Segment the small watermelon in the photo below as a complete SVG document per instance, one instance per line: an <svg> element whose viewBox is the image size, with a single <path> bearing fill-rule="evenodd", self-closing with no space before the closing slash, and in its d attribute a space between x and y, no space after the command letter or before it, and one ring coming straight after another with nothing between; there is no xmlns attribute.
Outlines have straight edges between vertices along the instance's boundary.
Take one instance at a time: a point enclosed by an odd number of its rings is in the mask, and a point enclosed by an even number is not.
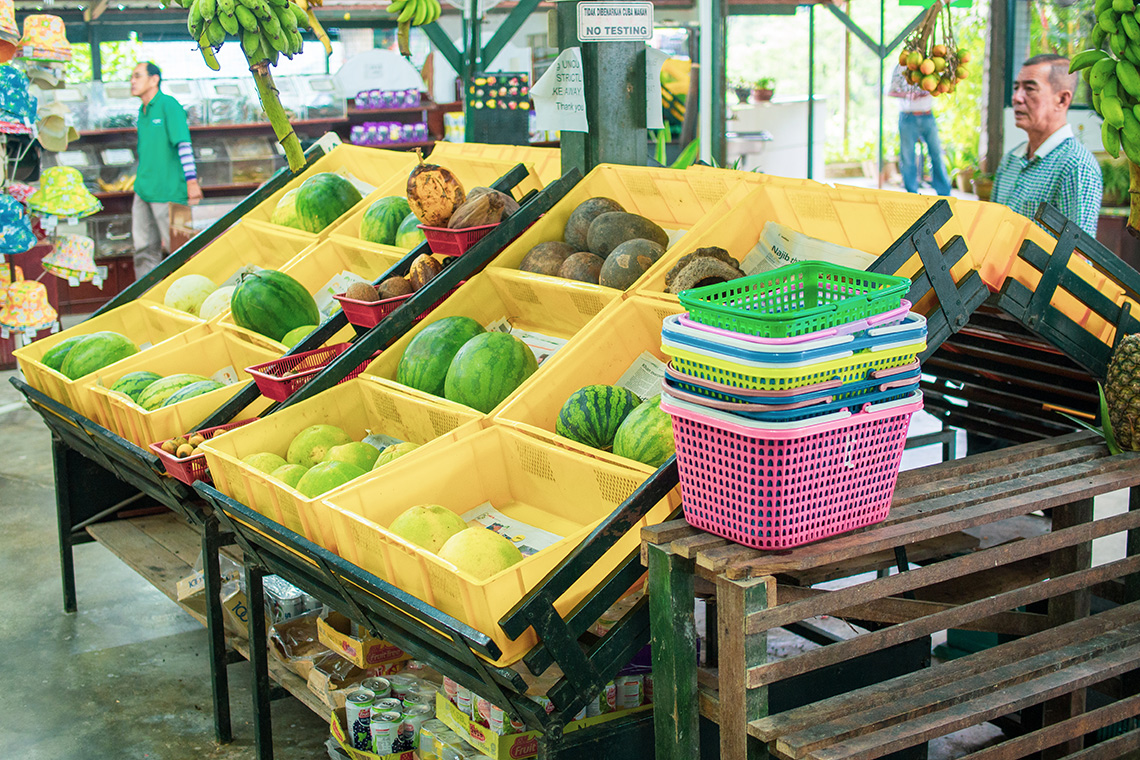
<svg viewBox="0 0 1140 760"><path fill-rule="evenodd" d="M537 360L529 347L515 336L500 332L485 332L473 337L462 346L451 363L445 379L444 395L447 399L466 405L487 414L512 393L531 375L537 370Z"/></svg>
<svg viewBox="0 0 1140 760"><path fill-rule="evenodd" d="M423 232L419 227L420 222L414 213L409 213L403 220L398 227L394 243L396 247L411 250L426 240Z"/></svg>
<svg viewBox="0 0 1140 760"><path fill-rule="evenodd" d="M660 394L643 402L627 416L618 429L613 444L613 453L658 468L671 456L675 453L675 444L670 416L660 409Z"/></svg>
<svg viewBox="0 0 1140 760"><path fill-rule="evenodd" d="M244 276L231 297L231 316L237 325L279 341L288 333L298 327L319 324L321 316L313 296L296 280L287 274L273 270L261 270Z"/></svg>
<svg viewBox="0 0 1140 760"><path fill-rule="evenodd" d="M167 398L162 404L163 407L170 406L213 391L225 387L224 384L214 380L208 379L191 383L181 388Z"/></svg>
<svg viewBox="0 0 1140 760"><path fill-rule="evenodd" d="M322 172L314 175L303 182L299 188L295 200L296 215L303 230L318 234L362 200L361 192L345 177L329 172Z"/></svg>
<svg viewBox="0 0 1140 760"><path fill-rule="evenodd" d="M102 331L88 335L71 347L63 361L59 371L68 378L74 380L101 369L138 352L137 346L126 337L116 332Z"/></svg>
<svg viewBox="0 0 1140 760"><path fill-rule="evenodd" d="M151 383L139 395L135 402L145 410L151 411L162 406L169 397L187 385L209 379L200 375L185 373L181 373L164 377Z"/></svg>
<svg viewBox="0 0 1140 760"><path fill-rule="evenodd" d="M67 338L46 351L39 361L43 364L56 371L60 370L68 353L81 341L88 335L79 335L73 337Z"/></svg>
<svg viewBox="0 0 1140 760"><path fill-rule="evenodd" d="M433 395L442 396L448 371L454 357L468 340L486 331L477 321L468 317L456 316L444 318L430 324L413 337L407 346L398 364L396 378L397 382Z"/></svg>
<svg viewBox="0 0 1140 760"><path fill-rule="evenodd" d="M296 229L303 230L304 228L301 224L296 211L295 203L299 188L295 188L285 193L279 201L270 219L271 223Z"/></svg>
<svg viewBox="0 0 1140 760"><path fill-rule="evenodd" d="M159 374L148 371L135 371L122 376L111 386L110 391L123 393L132 399L132 401L136 401L141 393L154 382L163 378Z"/></svg>
<svg viewBox="0 0 1140 760"><path fill-rule="evenodd" d="M401 223L411 212L408 202L403 196L388 196L373 202L365 212L360 224L359 235L361 239L371 242L394 246Z"/></svg>
<svg viewBox="0 0 1140 760"><path fill-rule="evenodd" d="M641 402L633 392L621 387L600 384L586 386L576 391L567 399L559 413L555 428L558 434L589 446L604 450L610 449L618 430L623 422Z"/></svg>

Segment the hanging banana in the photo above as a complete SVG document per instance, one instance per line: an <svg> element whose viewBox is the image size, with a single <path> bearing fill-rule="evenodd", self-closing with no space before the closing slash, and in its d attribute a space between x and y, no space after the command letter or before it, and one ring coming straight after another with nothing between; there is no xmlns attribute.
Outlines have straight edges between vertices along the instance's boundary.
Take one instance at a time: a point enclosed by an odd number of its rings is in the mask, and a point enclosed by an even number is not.
<svg viewBox="0 0 1140 760"><path fill-rule="evenodd" d="M388 12L397 18L397 38L400 53L406 57L410 57L410 27L415 26L420 26L438 21L442 10L439 0L394 0L387 8Z"/></svg>

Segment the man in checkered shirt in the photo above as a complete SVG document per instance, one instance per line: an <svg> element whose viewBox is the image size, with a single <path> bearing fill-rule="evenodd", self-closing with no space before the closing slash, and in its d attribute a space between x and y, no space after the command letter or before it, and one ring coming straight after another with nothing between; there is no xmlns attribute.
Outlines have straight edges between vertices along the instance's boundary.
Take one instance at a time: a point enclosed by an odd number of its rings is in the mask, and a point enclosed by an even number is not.
<svg viewBox="0 0 1140 760"><path fill-rule="evenodd" d="M1016 126L1027 132L1028 140L1004 156L995 176L991 200L1002 204L1031 219L1042 202L1048 202L1094 237L1102 201L1102 177L1099 165L1090 152L1075 137L1066 119L1077 81L1077 74L1068 74L1069 60L1061 56L1043 53L1026 60L1015 81L1012 101Z"/></svg>

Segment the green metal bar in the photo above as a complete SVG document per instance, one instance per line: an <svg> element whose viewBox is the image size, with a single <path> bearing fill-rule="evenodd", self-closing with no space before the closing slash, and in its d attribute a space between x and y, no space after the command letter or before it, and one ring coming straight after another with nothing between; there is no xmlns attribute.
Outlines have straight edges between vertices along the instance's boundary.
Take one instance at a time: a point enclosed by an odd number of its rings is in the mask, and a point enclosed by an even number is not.
<svg viewBox="0 0 1140 760"><path fill-rule="evenodd" d="M903 40L919 27L926 13L926 9L922 9L915 17L895 38L885 45L883 56L884 57L897 47Z"/></svg>
<svg viewBox="0 0 1140 760"><path fill-rule="evenodd" d="M726 165L727 146L726 101L727 79L727 22L726 11L728 4L726 0L709 0L712 4L712 28L706 31L712 35L712 59L710 63L712 70L712 115L711 133L709 140L712 157L722 166ZM691 107L696 107L697 103L692 103Z"/></svg>
<svg viewBox="0 0 1140 760"><path fill-rule="evenodd" d="M463 70L463 60L464 56L456 47L437 22L420 27L436 49L445 59L452 69L461 74Z"/></svg>
<svg viewBox="0 0 1140 760"><path fill-rule="evenodd" d="M698 650L693 607L695 589L692 560L685 560L650 543L647 547L654 689L655 743L657 760L687 760L700 757L699 714L697 696L697 660Z"/></svg>
<svg viewBox="0 0 1140 760"><path fill-rule="evenodd" d="M885 54L881 42L877 43L843 11L835 4L829 3L824 6L866 46L881 60Z"/></svg>
<svg viewBox="0 0 1140 760"><path fill-rule="evenodd" d="M228 535L220 533L217 518L211 517L203 524L202 540L202 555L206 601L206 615L209 640L211 683L216 743L225 744L232 742L232 732L224 625L220 599L221 585L219 558L220 547L227 543Z"/></svg>
<svg viewBox="0 0 1140 760"><path fill-rule="evenodd" d="M814 87L815 79L814 75L815 63L815 4L811 4L808 9L809 16L808 79L807 144L807 161L806 176L809 180L813 178L815 105L814 100L815 91Z"/></svg>
<svg viewBox="0 0 1140 760"><path fill-rule="evenodd" d="M492 63L497 56L534 10L538 7L540 0L521 0L503 20L499 27L483 49L481 59L488 64Z"/></svg>

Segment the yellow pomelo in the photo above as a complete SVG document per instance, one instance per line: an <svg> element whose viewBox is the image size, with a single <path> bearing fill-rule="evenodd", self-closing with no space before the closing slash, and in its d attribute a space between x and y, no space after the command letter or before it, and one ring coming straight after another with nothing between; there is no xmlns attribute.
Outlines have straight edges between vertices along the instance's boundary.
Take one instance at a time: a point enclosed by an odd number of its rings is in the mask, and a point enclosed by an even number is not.
<svg viewBox="0 0 1140 760"><path fill-rule="evenodd" d="M260 452L241 458L243 462L259 470L268 474L288 463L283 458L276 454L269 452Z"/></svg>
<svg viewBox="0 0 1140 760"><path fill-rule="evenodd" d="M466 524L458 515L439 505L430 504L412 506L395 518L389 527L389 531L432 552L437 552L452 537L467 528Z"/></svg>
<svg viewBox="0 0 1140 760"><path fill-rule="evenodd" d="M438 556L479 580L484 580L522 561L522 555L518 548L507 539L492 530L480 526L464 530L456 534L446 541L439 551Z"/></svg>

